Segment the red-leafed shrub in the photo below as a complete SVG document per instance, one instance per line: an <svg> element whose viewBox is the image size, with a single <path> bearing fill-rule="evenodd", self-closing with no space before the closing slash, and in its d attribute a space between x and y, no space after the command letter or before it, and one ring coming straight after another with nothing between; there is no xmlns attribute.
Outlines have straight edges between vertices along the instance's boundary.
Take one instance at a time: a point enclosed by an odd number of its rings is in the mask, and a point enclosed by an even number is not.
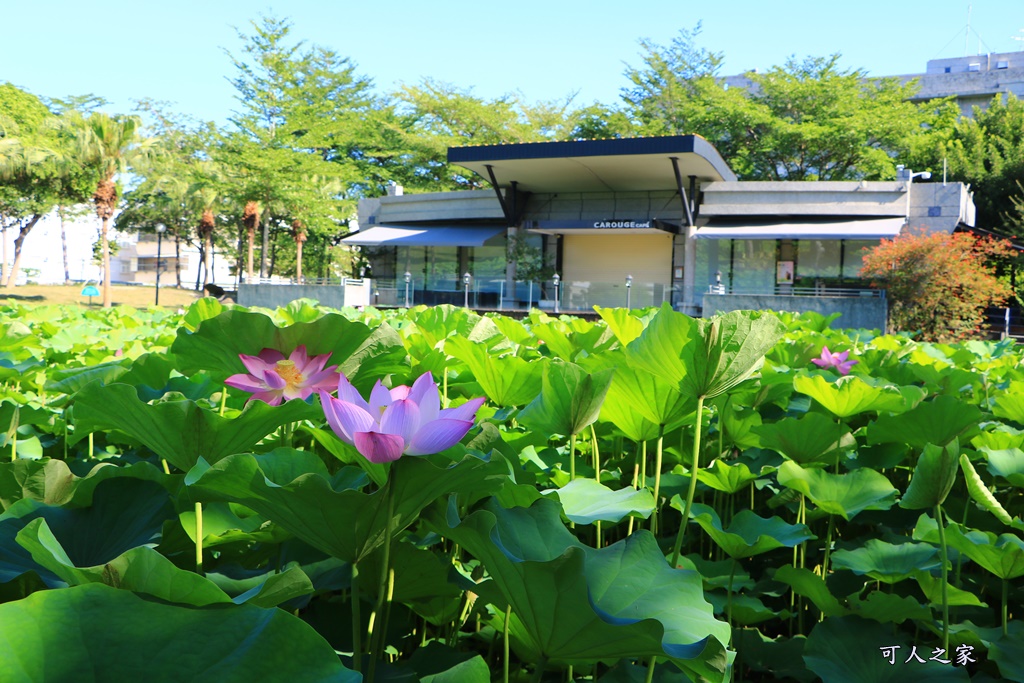
<svg viewBox="0 0 1024 683"><path fill-rule="evenodd" d="M1009 257L1012 253L1009 241L975 237L969 233L908 233L886 241L866 253L861 276L871 280L873 286L887 289L890 330L914 332L921 341L953 342L975 337L981 328L984 309L1002 302L1012 294L1011 289L996 278L992 259Z"/></svg>

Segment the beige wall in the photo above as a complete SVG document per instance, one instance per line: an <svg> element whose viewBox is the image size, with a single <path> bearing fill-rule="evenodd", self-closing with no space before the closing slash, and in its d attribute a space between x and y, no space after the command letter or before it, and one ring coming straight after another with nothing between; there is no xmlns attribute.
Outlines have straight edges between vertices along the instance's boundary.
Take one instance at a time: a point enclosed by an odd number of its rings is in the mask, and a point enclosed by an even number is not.
<svg viewBox="0 0 1024 683"><path fill-rule="evenodd" d="M593 305L610 306L623 306L625 302L625 279L627 275L633 275L632 306L660 305L671 284L672 235L667 233L655 234L605 234L564 235L562 280L565 290L562 303L567 307L586 309Z"/></svg>

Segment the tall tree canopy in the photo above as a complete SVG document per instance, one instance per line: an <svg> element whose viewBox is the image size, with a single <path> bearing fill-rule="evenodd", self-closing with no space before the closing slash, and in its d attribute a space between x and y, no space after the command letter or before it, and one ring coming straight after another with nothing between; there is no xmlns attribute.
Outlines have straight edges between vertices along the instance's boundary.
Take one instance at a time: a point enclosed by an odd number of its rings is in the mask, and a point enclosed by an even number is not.
<svg viewBox="0 0 1024 683"><path fill-rule="evenodd" d="M747 88L730 88L718 75L723 56L694 46L698 30L682 32L668 47L642 40L641 66L627 68L626 75L632 85L622 90L626 113L636 122L642 135L700 134L714 144L742 180L812 180L883 179L895 177L895 157L905 151L926 120L923 110L908 100L917 86L901 84L897 79L867 79L863 71L839 69L839 54L824 58L792 59L763 73L747 73L750 84Z"/></svg>

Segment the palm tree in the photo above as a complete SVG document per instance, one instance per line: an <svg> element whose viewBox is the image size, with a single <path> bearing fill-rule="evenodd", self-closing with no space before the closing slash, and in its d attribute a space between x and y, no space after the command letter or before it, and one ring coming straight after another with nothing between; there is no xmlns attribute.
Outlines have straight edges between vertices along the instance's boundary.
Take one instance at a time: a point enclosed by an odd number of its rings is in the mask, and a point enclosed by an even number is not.
<svg viewBox="0 0 1024 683"><path fill-rule="evenodd" d="M251 283L253 278L254 258L254 244L256 232L259 226L260 214L259 205L254 201L248 201L244 207L243 218L243 223L246 228L248 240L247 263L247 277L246 282Z"/></svg>
<svg viewBox="0 0 1024 683"><path fill-rule="evenodd" d="M302 252L303 244L307 239L306 228L300 220L297 219L292 222L292 235L296 244L296 282L302 284Z"/></svg>
<svg viewBox="0 0 1024 683"><path fill-rule="evenodd" d="M88 165L94 167L99 173L100 178L92 198L97 215L101 221L101 248L103 273L102 298L104 307L111 307L109 233L110 221L116 209L118 198L118 190L114 179L117 174L126 172L128 168L151 154L154 148L155 139L143 137L141 133L141 120L136 116L111 116L97 112L82 120L74 131L78 156Z"/></svg>

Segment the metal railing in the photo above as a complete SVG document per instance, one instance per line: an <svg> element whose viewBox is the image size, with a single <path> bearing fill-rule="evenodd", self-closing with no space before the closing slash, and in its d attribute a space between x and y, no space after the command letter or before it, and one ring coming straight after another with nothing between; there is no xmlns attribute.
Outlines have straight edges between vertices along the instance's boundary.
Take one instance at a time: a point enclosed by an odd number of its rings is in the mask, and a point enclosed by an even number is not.
<svg viewBox="0 0 1024 683"><path fill-rule="evenodd" d="M786 296L819 297L885 298L885 289L822 286L814 287L797 287L790 285L777 285L773 288L731 288L724 284L718 285L708 285L707 294L728 294L758 296Z"/></svg>

